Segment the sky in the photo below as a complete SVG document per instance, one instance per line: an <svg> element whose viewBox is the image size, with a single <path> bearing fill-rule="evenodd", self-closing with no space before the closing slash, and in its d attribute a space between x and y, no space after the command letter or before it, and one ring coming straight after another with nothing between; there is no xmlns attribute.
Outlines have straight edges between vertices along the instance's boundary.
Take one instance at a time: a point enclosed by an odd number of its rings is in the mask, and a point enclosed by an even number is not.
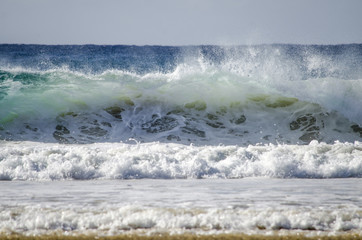
<svg viewBox="0 0 362 240"><path fill-rule="evenodd" d="M323 44L362 43L362 0L0 0L0 43L51 44L119 44L142 45L193 45L206 44L229 45L284 43L305 44Z"/></svg>

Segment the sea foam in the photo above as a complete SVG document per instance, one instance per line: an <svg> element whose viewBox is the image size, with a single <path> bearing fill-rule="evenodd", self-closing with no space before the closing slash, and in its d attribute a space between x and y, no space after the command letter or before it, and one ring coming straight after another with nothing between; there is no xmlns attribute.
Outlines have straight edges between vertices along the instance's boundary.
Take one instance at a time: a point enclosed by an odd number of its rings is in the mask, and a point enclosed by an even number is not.
<svg viewBox="0 0 362 240"><path fill-rule="evenodd" d="M150 178L156 179L189 178L232 178L255 177L259 176L277 178L334 178L361 177L362 167L362 146L360 142L327 144L313 141L308 145L251 145L247 147L233 146L190 146L179 144L169 144L156 142L143 144L110 143L83 145L65 145L28 142L19 143L5 142L1 143L0 164L0 178L4 180L52 180L75 179L127 179Z"/></svg>

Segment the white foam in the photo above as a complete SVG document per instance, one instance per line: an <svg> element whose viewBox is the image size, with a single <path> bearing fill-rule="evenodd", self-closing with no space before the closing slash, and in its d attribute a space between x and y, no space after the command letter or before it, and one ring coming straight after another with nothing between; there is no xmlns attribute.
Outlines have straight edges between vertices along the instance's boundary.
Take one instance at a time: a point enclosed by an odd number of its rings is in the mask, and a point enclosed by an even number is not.
<svg viewBox="0 0 362 240"><path fill-rule="evenodd" d="M280 178L323 178L346 177L361 177L362 167L362 146L361 142L327 144L314 141L308 145L277 145L255 146L251 145L247 147L233 146L190 146L178 144L155 143L140 144L110 143L83 145L69 145L49 144L29 142L25 143L2 142L0 157L0 178L15 180L47 180L70 179L95 179L162 178L239 178L257 176L264 176Z"/></svg>
<svg viewBox="0 0 362 240"><path fill-rule="evenodd" d="M353 211L330 210L326 211L321 210L311 211L306 209L281 211L270 209L264 211L232 209L209 209L205 210L199 209L184 210L180 209L146 208L138 206L128 206L117 209L106 209L95 212L89 211L82 211L75 209L48 209L36 207L28 207L13 209L1 209L1 216L0 231L5 233L16 232L27 235L50 234L62 232L73 234L87 234L112 235L137 231L145 233L163 232L172 234L190 232L201 234L240 233L246 233L250 234L270 232L281 229L298 231L305 230L316 230L315 234L322 232L354 231L361 232L362 228L361 214ZM15 220L11 220L11 215L16 215Z"/></svg>

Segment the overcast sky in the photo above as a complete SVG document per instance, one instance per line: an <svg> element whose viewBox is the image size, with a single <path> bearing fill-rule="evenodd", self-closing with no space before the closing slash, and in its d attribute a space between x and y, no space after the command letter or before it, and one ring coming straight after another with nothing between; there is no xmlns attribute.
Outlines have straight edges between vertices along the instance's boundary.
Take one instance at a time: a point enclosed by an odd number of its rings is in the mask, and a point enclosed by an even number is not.
<svg viewBox="0 0 362 240"><path fill-rule="evenodd" d="M0 0L0 43L70 44L124 44L147 45L242 44L282 43L318 44L362 43L362 0Z"/></svg>

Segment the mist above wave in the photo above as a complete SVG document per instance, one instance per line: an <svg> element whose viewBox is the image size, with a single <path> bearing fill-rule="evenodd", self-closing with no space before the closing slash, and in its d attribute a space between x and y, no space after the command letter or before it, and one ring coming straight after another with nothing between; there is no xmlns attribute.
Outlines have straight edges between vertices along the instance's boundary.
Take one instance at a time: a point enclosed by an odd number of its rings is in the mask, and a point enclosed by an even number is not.
<svg viewBox="0 0 362 240"><path fill-rule="evenodd" d="M176 68L183 64L196 66L201 63L220 67L226 70L236 71L244 76L265 77L281 76L285 79L292 80L329 77L347 79L361 79L362 69L361 65L362 57L362 44L330 45L296 45L286 44L239 46L185 46L181 47L171 46L143 46L105 45L101 46L93 45L16 45L0 44L0 68L21 68L41 71L66 68L72 71L87 73L100 73L110 69L133 72L143 74L151 72L174 72Z"/></svg>

